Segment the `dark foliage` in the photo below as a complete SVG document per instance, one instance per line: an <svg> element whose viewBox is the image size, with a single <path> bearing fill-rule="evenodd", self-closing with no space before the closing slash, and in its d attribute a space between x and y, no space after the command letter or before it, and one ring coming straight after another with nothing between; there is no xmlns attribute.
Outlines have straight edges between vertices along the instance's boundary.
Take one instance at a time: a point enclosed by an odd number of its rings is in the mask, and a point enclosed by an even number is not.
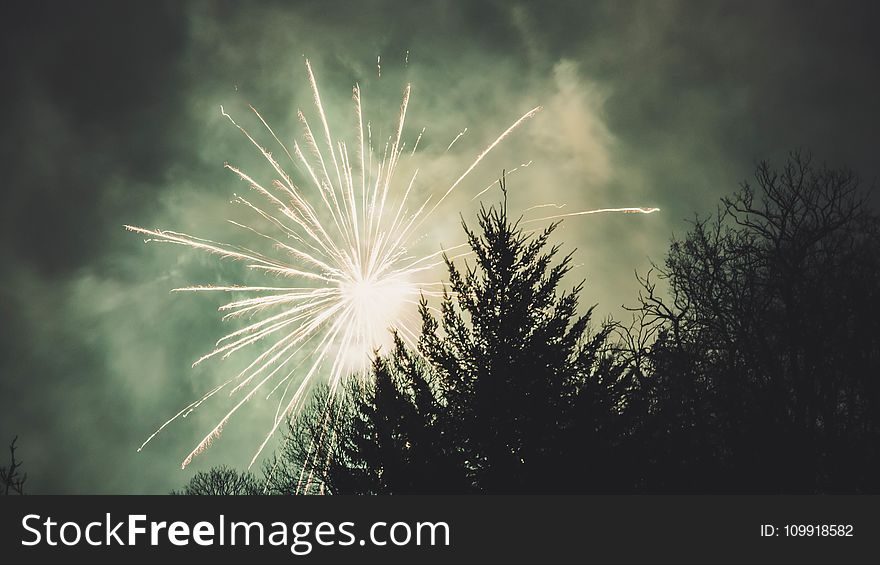
<svg viewBox="0 0 880 565"><path fill-rule="evenodd" d="M619 476L615 459L608 456L614 449L619 431L615 426L621 399L621 371L608 351L607 339L612 327L607 324L594 334L588 329L592 310L579 317L576 312L581 285L560 294L558 288L569 267L570 255L553 265L559 247L547 245L555 224L533 237L526 234L507 217L506 206L481 210L479 235L463 225L476 263L461 270L447 259L451 291L442 304L438 320L423 303L421 309L423 326L419 349L435 371L444 409L443 422L468 473L468 481L478 492L509 492L566 491L612 488L610 481Z"/></svg>
<svg viewBox="0 0 880 565"><path fill-rule="evenodd" d="M746 183L734 197L724 199L716 219L697 220L683 240L674 240L664 266L656 274L668 285L668 296L660 296L650 275L644 278L639 317L644 327L651 327L658 337L646 354L648 365L640 395L647 408L639 427L640 451L645 454L644 481L648 491L855 492L880 490L880 254L880 226L861 198L856 177L851 172L814 167L809 158L795 153L780 173L764 163L758 167L754 185Z"/></svg>
<svg viewBox="0 0 880 565"><path fill-rule="evenodd" d="M354 377L348 380L344 390L332 396L328 387L319 387L311 402L288 426L288 436L276 458L265 467L273 491L282 494L311 493L387 494L457 492L468 489L464 472L453 451L453 446L445 428L435 380L423 360L406 348L400 338L395 335L395 348L389 356L375 358L370 378Z"/></svg>
<svg viewBox="0 0 880 565"><path fill-rule="evenodd" d="M723 202L714 218L696 219L685 237L673 240L666 261L641 278L642 288L630 328L607 322L594 331L590 328L591 309L578 316L579 285L568 292L558 291L570 263L548 242L555 226L530 236L507 217L506 205L480 211L478 233L463 225L475 261L462 267L447 259L449 289L438 310L421 303L422 332L414 350L396 336L394 350L376 358L369 375L350 378L336 394L321 387L290 425L281 449L265 469L267 489L274 493L400 494L404 493L655 492L847 493L880 492L880 221L867 206L853 173L813 165L809 157L794 153L780 172L762 162L752 182Z"/></svg>

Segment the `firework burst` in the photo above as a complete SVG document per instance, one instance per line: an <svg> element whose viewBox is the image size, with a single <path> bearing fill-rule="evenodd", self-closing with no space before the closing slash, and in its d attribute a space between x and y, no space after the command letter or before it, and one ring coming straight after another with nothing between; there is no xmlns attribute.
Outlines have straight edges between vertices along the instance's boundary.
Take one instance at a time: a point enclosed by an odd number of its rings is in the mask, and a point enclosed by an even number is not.
<svg viewBox="0 0 880 565"><path fill-rule="evenodd" d="M286 417L302 408L311 384L317 379L326 379L334 393L345 374L366 370L371 355L388 340L390 328L411 344L415 342L415 305L422 296L441 296L443 283L431 279L430 272L442 263L441 250L417 255L412 246L423 234L422 226L485 157L514 130L541 110L538 106L525 113L482 150L456 180L437 195L415 201L414 189L419 169L401 183L394 177L401 159L414 155L425 129L421 131L409 153L402 139L411 90L408 84L404 90L394 133L385 141L381 158L374 154L370 124L364 120L360 87L353 87L356 140L352 148L332 135L311 65L305 62L318 120L317 136L301 110L302 140L287 146L255 108L250 107L284 158L294 166L296 176L221 107L221 112L261 154L277 178L270 184L262 184L230 163L225 166L251 188L259 200L236 196L233 201L252 213L263 229L229 220L255 241L271 243L272 253L263 253L252 248L205 239L173 231L124 226L146 237L145 241L176 244L241 262L273 282L264 286L230 285L226 286L200 285L174 289L178 292L230 293L232 300L219 308L225 319L247 319L247 323L217 341L214 348L195 362L194 366L215 357L226 358L246 348L256 351L253 360L241 371L181 410L149 436L139 451L170 423L189 414L222 390L243 395L182 462L184 468L216 439L235 412L259 393L280 398L269 430L250 461L252 465ZM614 208L553 215L528 221L541 222L568 216L606 212L651 213L657 208ZM466 128L447 146L447 152L465 132Z"/></svg>

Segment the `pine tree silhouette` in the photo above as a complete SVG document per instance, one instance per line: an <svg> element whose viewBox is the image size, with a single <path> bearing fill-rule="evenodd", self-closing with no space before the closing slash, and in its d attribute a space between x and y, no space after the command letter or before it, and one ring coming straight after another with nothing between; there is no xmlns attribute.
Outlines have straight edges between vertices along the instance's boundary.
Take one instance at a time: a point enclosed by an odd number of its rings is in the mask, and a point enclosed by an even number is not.
<svg viewBox="0 0 880 565"><path fill-rule="evenodd" d="M606 350L611 325L604 325L595 335L588 330L592 309L580 317L576 314L581 283L565 294L556 292L570 266L570 254L553 266L559 247L547 245L556 223L536 235L529 235L508 218L506 202L499 207L482 208L478 218L480 233L474 232L462 223L476 262L461 270L447 257L450 291L442 303L438 320L423 301L421 308L423 327L419 348L437 373L437 380L443 400L445 424L475 489L482 492L525 492L568 491L602 487L585 482L585 473L599 475L612 462L588 451L592 445L614 445L609 436L617 418L620 370Z"/></svg>
<svg viewBox="0 0 880 565"><path fill-rule="evenodd" d="M274 492L285 493L394 494L460 492L467 490L466 475L454 456L441 419L442 409L432 373L420 357L406 348L399 336L394 334L394 348L388 356L376 356L369 377L354 376L348 380L343 391L331 396L329 387L320 387L305 410L289 423L288 436L279 455L266 469Z"/></svg>

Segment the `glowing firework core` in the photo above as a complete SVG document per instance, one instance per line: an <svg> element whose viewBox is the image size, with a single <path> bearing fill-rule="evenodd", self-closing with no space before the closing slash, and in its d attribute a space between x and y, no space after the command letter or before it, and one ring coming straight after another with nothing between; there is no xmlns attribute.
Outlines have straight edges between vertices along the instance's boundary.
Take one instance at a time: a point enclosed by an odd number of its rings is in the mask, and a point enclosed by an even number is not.
<svg viewBox="0 0 880 565"><path fill-rule="evenodd" d="M350 305L354 330L358 338L348 344L349 350L346 354L349 370L359 370L363 368L363 364L375 350L388 345L390 341L390 334L387 328L394 328L408 302L411 302L414 289L411 283L402 278L364 278L344 283L339 287L344 301Z"/></svg>

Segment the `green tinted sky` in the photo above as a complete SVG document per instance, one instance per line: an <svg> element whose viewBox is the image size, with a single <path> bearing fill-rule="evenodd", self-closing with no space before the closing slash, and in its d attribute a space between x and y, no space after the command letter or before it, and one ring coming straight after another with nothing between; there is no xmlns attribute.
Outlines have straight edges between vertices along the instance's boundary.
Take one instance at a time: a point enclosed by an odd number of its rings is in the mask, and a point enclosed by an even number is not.
<svg viewBox="0 0 880 565"><path fill-rule="evenodd" d="M225 161L268 174L249 145L219 113L220 103L236 116L246 116L246 102L256 105L284 136L296 134L295 108L311 109L302 56L312 59L332 120L348 119L351 84L361 82L374 121L389 130L405 81L413 84L408 133L427 127L422 146L423 179L454 178L481 147L531 106L542 104L545 111L517 132L473 173L450 208L430 225L431 238L447 246L459 242L457 211L473 219L473 195L506 170L531 159L534 164L508 179L513 210L552 201L566 204L568 210L612 206L659 206L662 214L588 217L566 221L556 236L567 252L577 247L572 284L587 277L582 304L597 303L600 315L623 315L620 304L632 304L637 288L632 272L662 258L671 235L686 230L686 219L713 211L720 196L736 189L762 157L779 162L790 148L808 148L822 161L855 169L869 184L878 174L875 137L878 130L876 8L870 3L805 7L802 2L320 2L204 2L100 3L22 2L4 14L2 112L3 205L0 209L0 313L0 440L18 434L31 492L164 492L183 483L193 470L220 463L243 466L271 416L259 401L240 414L217 444L185 472L178 463L221 415L223 400L177 424L140 455L134 450L160 422L239 367L244 359L189 368L228 329L219 323L213 297L170 295L169 289L191 282L236 282L238 267L162 246L146 246L122 224L177 229L210 237L223 237L230 196L246 189L222 167ZM448 155L442 149L466 126L469 131ZM376 56L382 56L382 80L376 78Z"/></svg>

